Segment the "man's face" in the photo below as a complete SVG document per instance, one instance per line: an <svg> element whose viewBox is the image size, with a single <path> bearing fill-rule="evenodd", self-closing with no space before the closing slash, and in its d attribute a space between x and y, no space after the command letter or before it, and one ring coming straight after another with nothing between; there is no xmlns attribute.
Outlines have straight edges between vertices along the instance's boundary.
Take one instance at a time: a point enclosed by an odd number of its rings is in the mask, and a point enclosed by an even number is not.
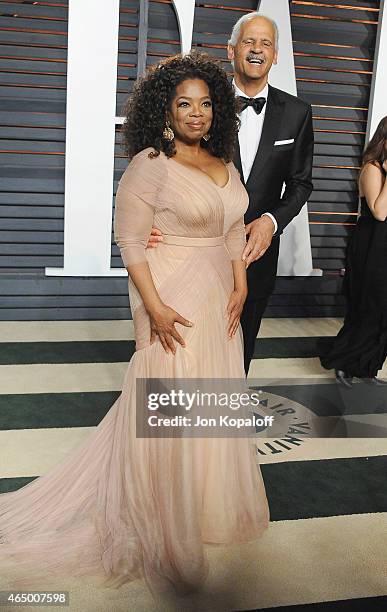
<svg viewBox="0 0 387 612"><path fill-rule="evenodd" d="M228 45L228 59L234 61L234 73L244 81L267 80L267 76L273 63L277 64L277 52L275 46L275 30L272 23L263 17L256 17L247 21L242 25L239 38L235 47Z"/></svg>

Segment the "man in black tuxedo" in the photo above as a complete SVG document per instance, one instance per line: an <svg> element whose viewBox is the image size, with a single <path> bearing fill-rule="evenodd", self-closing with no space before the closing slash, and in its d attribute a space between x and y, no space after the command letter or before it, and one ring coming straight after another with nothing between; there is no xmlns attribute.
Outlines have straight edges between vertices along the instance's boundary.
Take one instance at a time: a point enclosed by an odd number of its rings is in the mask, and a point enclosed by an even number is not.
<svg viewBox="0 0 387 612"><path fill-rule="evenodd" d="M245 214L246 232L248 240L244 253L247 267L248 295L241 317L244 340L245 370L247 374L254 351L255 341L268 300L275 286L280 240L280 235L291 220L298 214L310 195L313 187L311 180L314 143L311 106L298 98L268 85L268 76L272 65L277 63L278 45L278 32L276 24L271 20L254 12L244 16L235 24L228 46L228 56L234 67L234 87L240 99L241 109L240 115L241 125L235 162L249 195L249 206ZM285 188L281 197L284 183Z"/></svg>
<svg viewBox="0 0 387 612"><path fill-rule="evenodd" d="M246 376L254 351L255 341L266 305L275 285L280 239L280 235L289 222L298 214L312 191L311 173L312 169L313 142L312 114L310 105L287 93L268 85L268 75L272 64L277 62L278 42L278 32L276 24L271 20L256 13L248 13L235 24L228 46L228 56L234 66L234 89L240 98L240 115L241 125L234 163L238 169L249 195L249 206L245 214L246 232L248 239L244 253L247 269L248 295L241 317L244 340L244 357ZM148 246L156 246L161 237L161 232L154 227ZM285 190L281 197L284 182Z"/></svg>

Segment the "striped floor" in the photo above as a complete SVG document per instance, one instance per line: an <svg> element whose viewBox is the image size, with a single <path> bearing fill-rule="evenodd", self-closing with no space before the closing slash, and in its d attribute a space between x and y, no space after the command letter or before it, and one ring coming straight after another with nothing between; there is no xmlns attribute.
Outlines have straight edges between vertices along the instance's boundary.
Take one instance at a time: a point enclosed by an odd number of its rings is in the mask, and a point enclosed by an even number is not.
<svg viewBox="0 0 387 612"><path fill-rule="evenodd" d="M387 610L387 438L382 436L321 439L294 436L292 441L285 439L263 440L257 445L271 510L271 527L260 541L238 548L208 548L212 571L207 586L199 601L189 603L176 600L156 606L140 580L115 592L97 590L83 586L70 592L70 610L75 612L105 612L169 610L275 610L281 611L360 610ZM0 322L0 492L13 490L46 472L81 443L103 417L119 393L126 367L134 348L132 323L125 321L61 322ZM338 330L340 322L334 319L265 319L248 379L274 378L286 393L291 382L294 401L307 406L313 389L313 411L320 416L333 418L338 392L331 373L321 369L317 353ZM353 420L362 428L367 418L363 400L352 406ZM387 392L383 390L376 422L382 426L387 413ZM387 378L387 365L380 376Z"/></svg>

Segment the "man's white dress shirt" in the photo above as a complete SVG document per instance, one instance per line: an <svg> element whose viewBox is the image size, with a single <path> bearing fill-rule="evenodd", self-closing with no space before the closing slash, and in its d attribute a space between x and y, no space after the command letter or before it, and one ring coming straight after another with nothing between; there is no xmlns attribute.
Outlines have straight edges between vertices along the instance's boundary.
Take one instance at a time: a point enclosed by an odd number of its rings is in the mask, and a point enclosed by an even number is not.
<svg viewBox="0 0 387 612"><path fill-rule="evenodd" d="M266 102L260 114L257 114L252 106L248 106L239 116L241 123L238 136L239 142L241 161L244 180L246 184L252 168L252 167L259 145L262 133L263 124L266 112L268 92L269 90L267 83L264 88L253 97L255 98L264 97ZM233 80L233 85L237 96L249 97L236 85L235 80ZM273 222L275 227L274 234L278 228L276 220L271 213L267 212L262 214L269 216Z"/></svg>

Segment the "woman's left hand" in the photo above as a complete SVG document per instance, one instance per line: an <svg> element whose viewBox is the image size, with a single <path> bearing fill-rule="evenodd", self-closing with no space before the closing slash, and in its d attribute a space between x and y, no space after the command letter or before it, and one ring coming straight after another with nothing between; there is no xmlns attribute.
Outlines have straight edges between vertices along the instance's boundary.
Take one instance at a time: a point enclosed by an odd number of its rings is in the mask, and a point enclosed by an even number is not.
<svg viewBox="0 0 387 612"><path fill-rule="evenodd" d="M235 334L239 324L240 318L247 295L247 290L234 290L231 294L229 300L227 308L227 314L229 319L228 326L228 334L231 339Z"/></svg>

